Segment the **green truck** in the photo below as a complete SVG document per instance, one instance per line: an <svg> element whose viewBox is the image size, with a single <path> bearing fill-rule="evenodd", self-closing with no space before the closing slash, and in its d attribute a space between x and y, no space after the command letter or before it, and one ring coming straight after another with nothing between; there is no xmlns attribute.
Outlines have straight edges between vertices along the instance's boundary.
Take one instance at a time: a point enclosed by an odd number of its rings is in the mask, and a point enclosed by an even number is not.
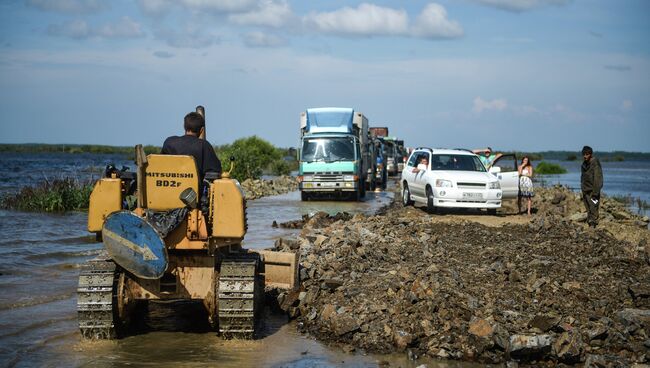
<svg viewBox="0 0 650 368"><path fill-rule="evenodd" d="M301 147L299 154L299 174L301 197L303 201L319 198L341 198L359 200L365 196L367 189L375 188L375 178L373 174L375 169L370 144L368 125L368 119L361 113L351 108L346 108L326 107L328 108L312 108L302 112L300 117Z"/></svg>

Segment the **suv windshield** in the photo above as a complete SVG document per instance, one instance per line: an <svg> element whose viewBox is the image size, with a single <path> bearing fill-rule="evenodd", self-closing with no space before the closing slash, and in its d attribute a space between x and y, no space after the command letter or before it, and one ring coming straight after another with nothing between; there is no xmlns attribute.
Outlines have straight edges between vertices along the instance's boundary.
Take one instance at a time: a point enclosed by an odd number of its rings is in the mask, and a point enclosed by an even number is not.
<svg viewBox="0 0 650 368"><path fill-rule="evenodd" d="M473 155L440 154L433 154L431 161L431 170L442 170L465 171L469 171L486 172L485 168L479 159L479 158Z"/></svg>
<svg viewBox="0 0 650 368"><path fill-rule="evenodd" d="M356 150L355 139L352 137L335 137L333 138L308 138L303 141L301 159L306 162L321 161L329 162L336 161L352 161L356 159Z"/></svg>

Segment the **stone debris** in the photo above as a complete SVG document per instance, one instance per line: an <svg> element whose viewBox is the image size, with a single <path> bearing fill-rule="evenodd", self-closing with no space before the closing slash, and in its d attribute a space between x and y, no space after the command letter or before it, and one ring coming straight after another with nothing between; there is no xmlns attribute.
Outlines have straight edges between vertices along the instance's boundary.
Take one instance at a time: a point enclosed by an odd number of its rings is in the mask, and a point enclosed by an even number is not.
<svg viewBox="0 0 650 368"><path fill-rule="evenodd" d="M260 179L247 179L240 183L247 200L253 200L264 197L269 196L282 194L297 190L298 190L298 182L295 177L287 176L280 176L270 180Z"/></svg>
<svg viewBox="0 0 650 368"><path fill-rule="evenodd" d="M583 364L590 367L615 367L650 363L650 268L648 264L647 230L613 215L607 226L593 230L569 218L579 210L574 194L560 188L558 193L539 191L540 209L528 224L508 224L498 227L489 227L469 221L435 221L446 216L432 215L413 207L404 208L396 202L373 216L341 214L335 216L319 213L291 225L303 228L296 239L279 239L275 248L301 253L301 290L278 295L278 303L291 316L297 318L299 329L320 339L361 351L385 353L402 352L411 357L425 356L493 364L507 363L508 367L566 364ZM604 205L606 214L617 206Z"/></svg>

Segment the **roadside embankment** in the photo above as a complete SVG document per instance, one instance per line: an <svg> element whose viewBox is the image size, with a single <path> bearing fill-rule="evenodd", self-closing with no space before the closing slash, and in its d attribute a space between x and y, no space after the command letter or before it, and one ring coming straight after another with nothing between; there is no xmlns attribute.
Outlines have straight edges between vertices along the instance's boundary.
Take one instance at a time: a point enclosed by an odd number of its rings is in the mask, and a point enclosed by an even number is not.
<svg viewBox="0 0 650 368"><path fill-rule="evenodd" d="M537 199L539 211L532 219L518 215L480 216L500 220L488 226L466 219L474 217L456 214L430 215L419 209L395 203L374 216L362 215L331 217L321 213L306 221L298 238L277 241L277 248L301 252L301 290L278 296L279 305L299 321L300 328L322 340L339 343L347 350L360 349L371 352L408 352L411 357L426 355L433 357L492 363L513 361L536 366L539 362L573 364L587 361L598 366L626 366L635 362L647 363L650 358L650 249L648 230L627 219L617 219L618 206L603 204L604 213L612 214L611 224L594 230L570 219L579 210L571 193L558 188L539 191ZM558 202L557 193L566 197Z"/></svg>
<svg viewBox="0 0 650 368"><path fill-rule="evenodd" d="M282 175L270 180L260 179L247 179L241 182L241 186L244 191L247 200L253 200L264 197L269 196L282 194L297 190L298 188L298 182L295 177Z"/></svg>

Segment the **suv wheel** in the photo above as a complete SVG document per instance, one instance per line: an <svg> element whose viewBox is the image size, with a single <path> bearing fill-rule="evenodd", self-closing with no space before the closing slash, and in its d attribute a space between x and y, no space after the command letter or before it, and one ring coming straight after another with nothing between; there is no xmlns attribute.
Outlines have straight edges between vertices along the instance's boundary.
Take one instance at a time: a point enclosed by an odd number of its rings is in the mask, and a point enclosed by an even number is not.
<svg viewBox="0 0 650 368"><path fill-rule="evenodd" d="M427 206L427 210L428 212L433 214L437 212L437 208L434 205L434 199L433 192L431 188L432 187L427 186L426 188Z"/></svg>
<svg viewBox="0 0 650 368"><path fill-rule="evenodd" d="M408 187L408 184L404 183L403 182L402 199L403 204L406 208L406 206L411 206L415 203L411 200L410 195L410 191Z"/></svg>

